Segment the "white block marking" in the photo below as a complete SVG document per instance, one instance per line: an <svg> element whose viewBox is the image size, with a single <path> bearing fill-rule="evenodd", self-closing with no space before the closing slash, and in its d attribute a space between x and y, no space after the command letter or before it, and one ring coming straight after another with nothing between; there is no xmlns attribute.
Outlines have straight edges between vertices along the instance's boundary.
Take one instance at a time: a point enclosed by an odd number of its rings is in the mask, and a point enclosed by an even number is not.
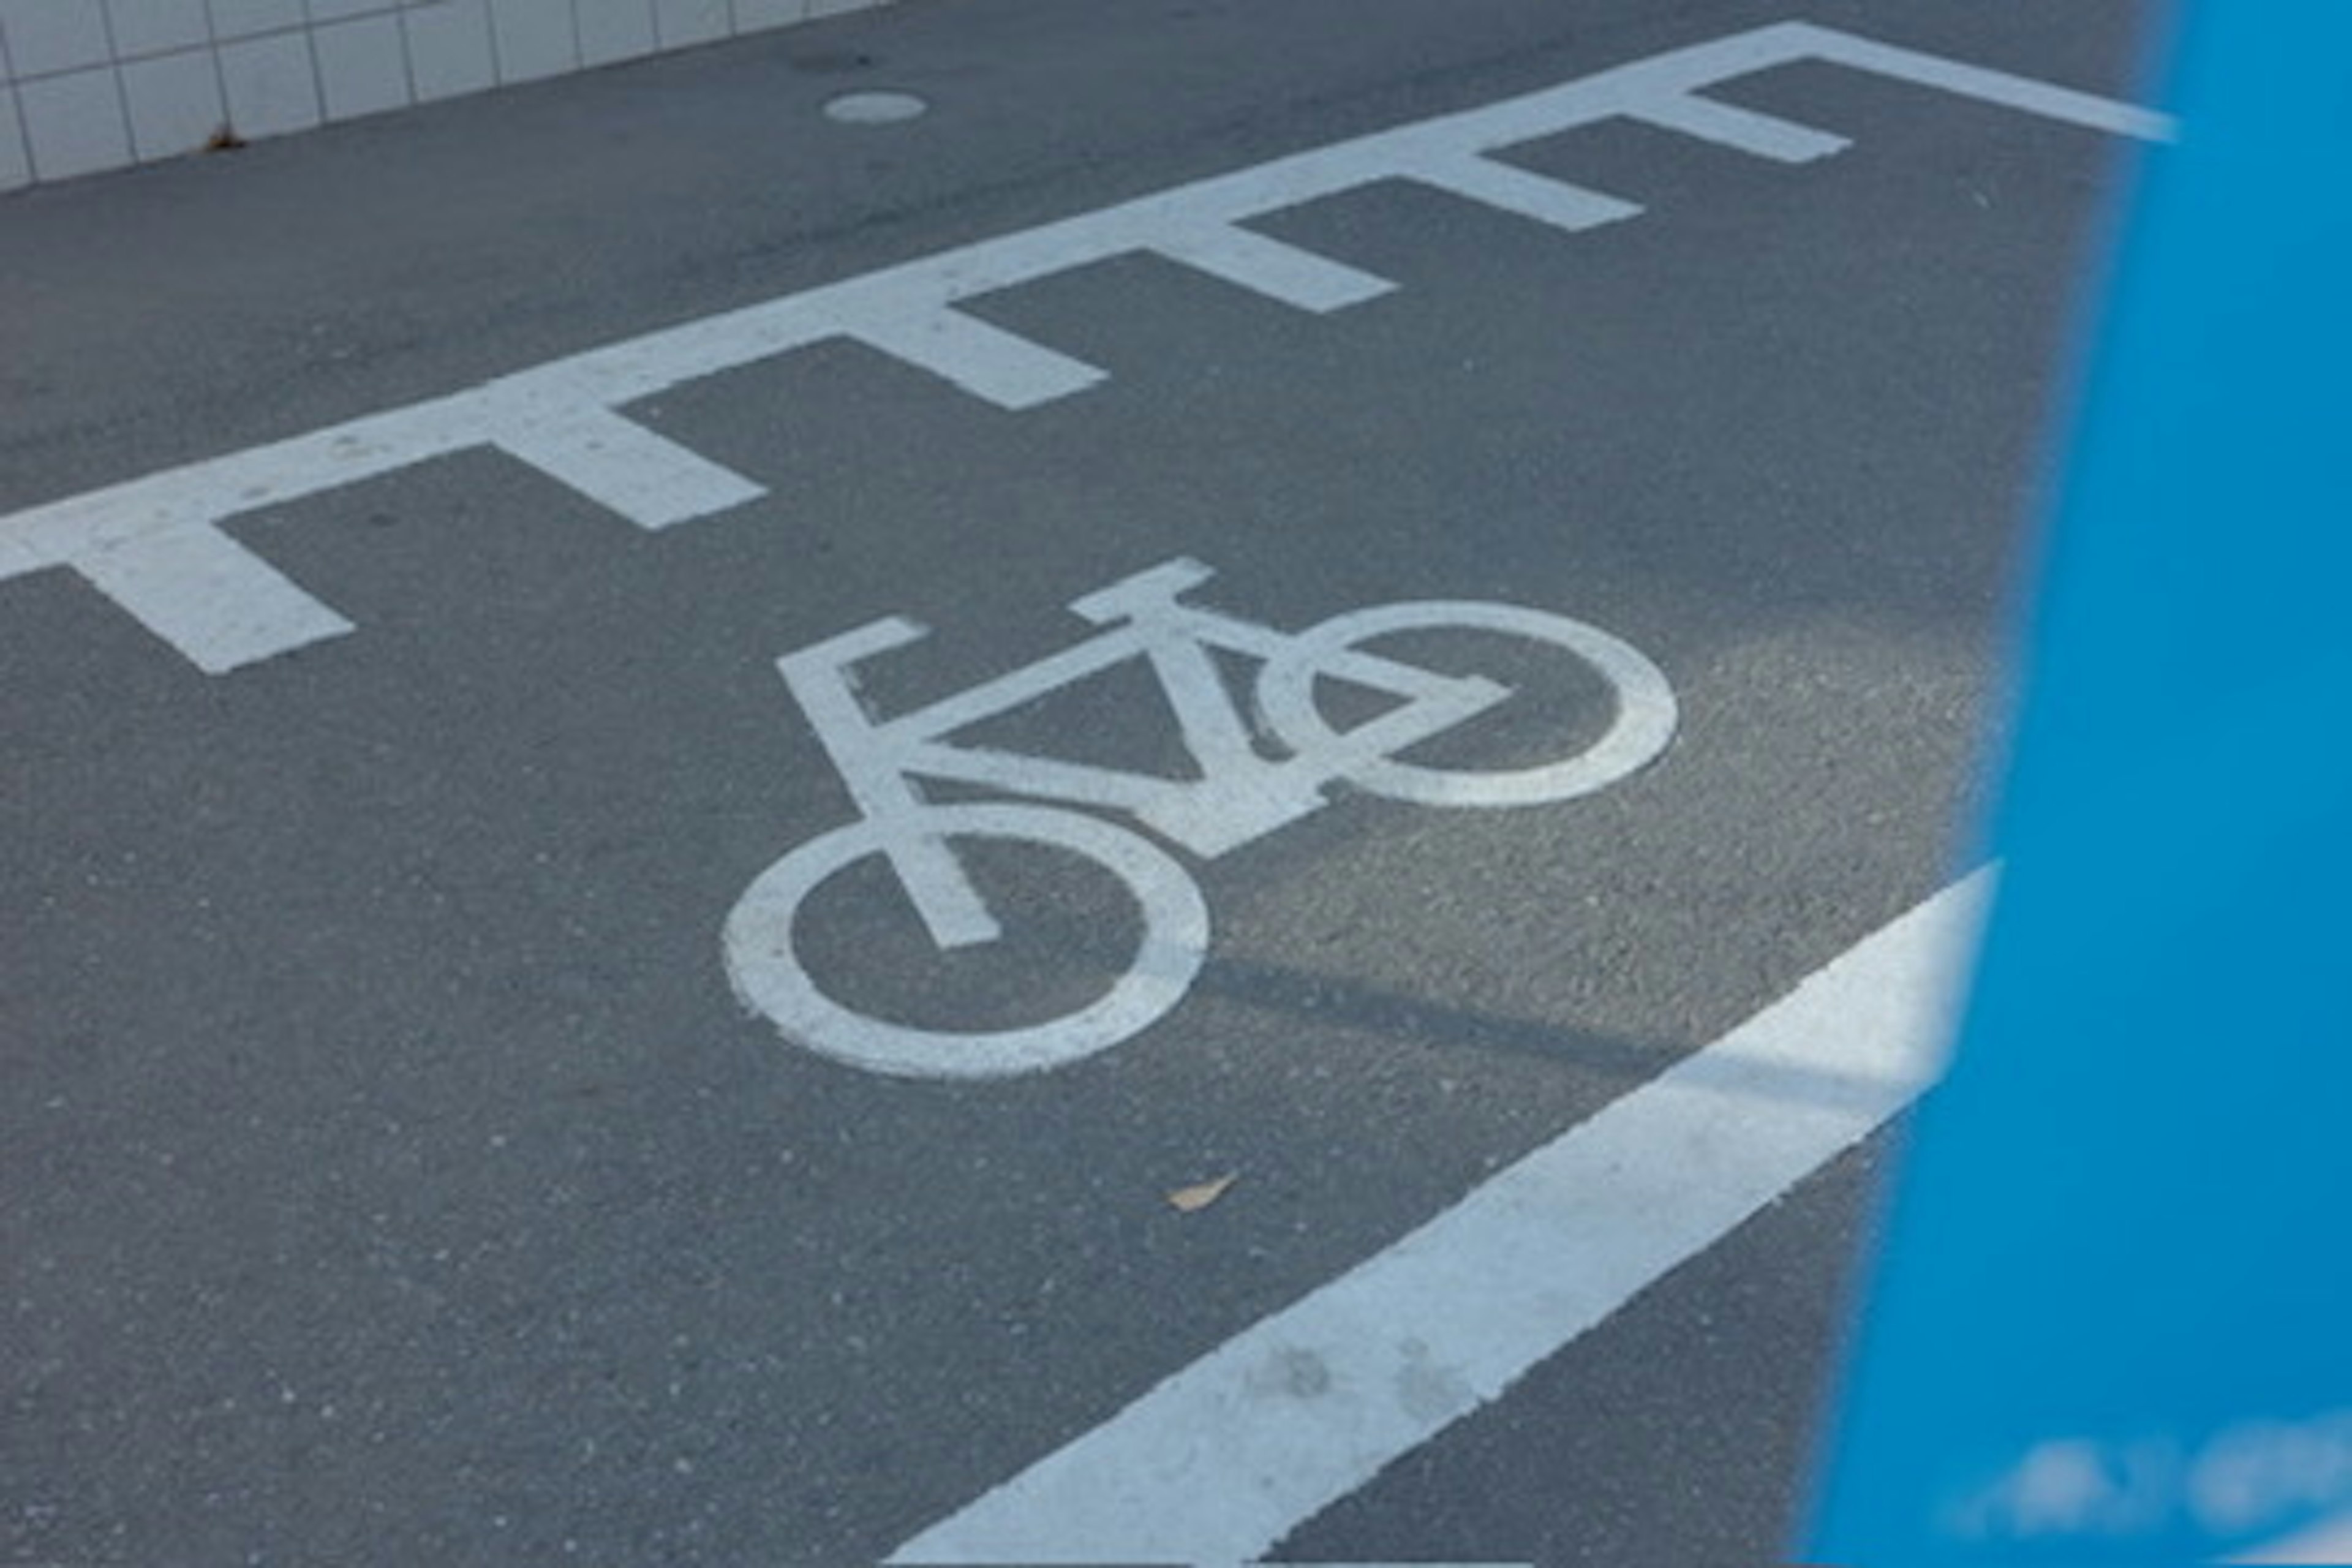
<svg viewBox="0 0 2352 1568"><path fill-rule="evenodd" d="M1237 226L1219 226L1189 234L1171 235L1152 247L1162 256L1286 304L1324 314L1376 298L1397 288L1390 279L1330 260L1309 251Z"/></svg>
<svg viewBox="0 0 2352 1568"><path fill-rule="evenodd" d="M1808 51L1813 58L2101 132L2160 142L2172 139L2177 128L2168 116L2134 105L2059 87L2046 82L1884 44L1862 37L1809 25L1790 24L1800 30Z"/></svg>
<svg viewBox="0 0 2352 1568"><path fill-rule="evenodd" d="M497 446L640 526L656 530L712 515L764 496L764 487L605 408L590 405L570 409L551 420L519 422L498 431Z"/></svg>
<svg viewBox="0 0 2352 1568"><path fill-rule="evenodd" d="M1290 206L1391 179L1417 180L1572 231L1632 216L1636 205L1497 163L1489 155L1517 143L1617 118L1633 118L1783 162L1822 156L1843 142L1824 132L1692 96L1726 80L1805 60L1829 61L2095 130L2156 140L2172 134L2166 117L2127 104L1801 23L1780 23L1669 51L1520 97L1351 139L549 362L488 384L0 517L0 579L73 563L131 537L207 524L485 444L507 445L651 527L709 513L757 493L750 481L643 434L618 435L614 409L688 382L844 336L862 341L1011 409L1028 407L1093 386L1104 373L956 311L958 302L1126 254L1160 253L1302 309L1328 311L1386 289L1387 281L1232 226ZM274 574L225 570L221 585L250 581L266 598L249 613L178 604L148 623L174 644L184 625L200 638L181 650L207 669L249 662L272 637L335 636L349 625L321 604L293 613L299 591ZM120 596L134 615L163 600L148 582ZM632 477L622 447L654 463L655 473ZM221 626L241 619L249 633L222 641ZM592 430L591 437L557 439L551 430Z"/></svg>
<svg viewBox="0 0 2352 1568"><path fill-rule="evenodd" d="M75 556L70 563L87 581L208 673L217 674L352 630L351 623L294 584L264 560L212 527L196 523L115 539Z"/></svg>
<svg viewBox="0 0 2352 1568"><path fill-rule="evenodd" d="M1664 95L1630 109L1627 118L1768 159L1790 163L1812 162L1849 148L1849 139L1787 120L1693 95Z"/></svg>
<svg viewBox="0 0 2352 1568"><path fill-rule="evenodd" d="M1008 409L1025 409L1086 390L1107 377L1104 371L954 310L942 307L916 313L880 315L846 323L844 335L939 375L972 395Z"/></svg>
<svg viewBox="0 0 2352 1568"><path fill-rule="evenodd" d="M1639 216L1643 209L1639 205L1476 155L1420 159L1398 172L1406 177L1572 233Z"/></svg>
<svg viewBox="0 0 2352 1568"><path fill-rule="evenodd" d="M1434 1220L1166 1380L1111 1418L899 1548L893 1564L1245 1563L1508 1385L1895 1115L1934 1075L1992 875L1985 869L1942 891L1810 975L1790 994L1491 1179Z"/></svg>

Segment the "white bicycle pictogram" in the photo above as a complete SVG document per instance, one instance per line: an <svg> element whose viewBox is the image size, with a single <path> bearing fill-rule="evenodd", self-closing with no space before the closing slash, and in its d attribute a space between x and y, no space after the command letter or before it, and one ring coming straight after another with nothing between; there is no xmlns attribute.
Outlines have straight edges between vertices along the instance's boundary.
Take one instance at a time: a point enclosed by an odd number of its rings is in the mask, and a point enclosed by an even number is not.
<svg viewBox="0 0 2352 1568"><path fill-rule="evenodd" d="M877 719L860 698L852 666L927 636L924 626L887 617L782 658L777 666L844 780L863 818L800 845L759 875L730 910L723 932L728 969L739 995L798 1046L866 1069L898 1076L982 1079L1060 1067L1131 1038L1176 1006L1199 973L1208 950L1210 918L1199 886L1180 861L1148 836L1078 807L1122 813L1193 856L1213 859L1321 809L1335 784L1429 806L1506 807L1571 800L1625 778L1664 751L1677 724L1675 697L1661 670L1632 646L1588 624L1546 611L1481 600L1406 602L1346 612L1292 634L1183 602L1212 570L1181 558L1151 567L1071 602L1076 616L1104 629L1058 653L909 712ZM958 856L956 840L1011 840L1091 860L1123 884L1141 912L1141 941L1106 993L1076 1010L1022 1027L961 1032L898 1023L836 1002L812 977L795 944L795 922L816 889L868 856L885 860L942 952L996 941L1003 930ZM1427 670L1360 646L1391 635L1448 630L1503 634L1567 651L1608 684L1614 709L1601 731L1565 758L1498 770L1461 770L1403 761L1397 754L1481 715L1514 693L1499 680ZM1145 661L1165 694L1199 776L1182 780L950 741L953 735L1135 658ZM1220 652L1258 661L1254 697L1265 727L1288 754L1264 756L1215 660ZM1377 691L1389 704L1369 720L1337 729L1317 707L1318 680ZM927 800L918 780L975 785L1053 804Z"/></svg>

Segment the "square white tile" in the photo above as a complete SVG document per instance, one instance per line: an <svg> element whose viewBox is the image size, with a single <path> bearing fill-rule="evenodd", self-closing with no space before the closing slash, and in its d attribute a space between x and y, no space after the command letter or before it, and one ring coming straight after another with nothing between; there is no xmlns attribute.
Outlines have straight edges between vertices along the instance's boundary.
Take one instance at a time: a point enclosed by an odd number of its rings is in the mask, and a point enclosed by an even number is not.
<svg viewBox="0 0 2352 1568"><path fill-rule="evenodd" d="M579 64L578 46L570 0L491 0L495 56L501 83L528 81L575 70Z"/></svg>
<svg viewBox="0 0 2352 1568"><path fill-rule="evenodd" d="M404 13L401 19L406 35L414 82L419 102L481 90L496 85L487 0L446 0L441 4L422 5Z"/></svg>
<svg viewBox="0 0 2352 1568"><path fill-rule="evenodd" d="M211 28L203 0L104 0L110 20L115 58L122 60L203 46L211 42Z"/></svg>
<svg viewBox="0 0 2352 1568"><path fill-rule="evenodd" d="M738 33L748 33L792 24L803 19L807 14L807 0L734 0L735 28Z"/></svg>
<svg viewBox="0 0 2352 1568"><path fill-rule="evenodd" d="M122 166L132 161L132 147L116 74L111 66L19 82L18 89L34 174L40 180L57 180Z"/></svg>
<svg viewBox="0 0 2352 1568"><path fill-rule="evenodd" d="M134 149L142 161L172 157L199 150L227 120L215 64L209 50L193 50L128 62L120 68Z"/></svg>
<svg viewBox="0 0 2352 1568"><path fill-rule="evenodd" d="M16 92L13 87L0 86L0 191L14 189L31 183L32 172L28 150L25 143Z"/></svg>
<svg viewBox="0 0 2352 1568"><path fill-rule="evenodd" d="M574 0L583 66L592 68L652 53L657 47L651 0Z"/></svg>
<svg viewBox="0 0 2352 1568"><path fill-rule="evenodd" d="M227 89L229 122L239 135L249 137L281 133L317 126L322 116L308 40L301 34L280 34L224 46L219 51L220 68Z"/></svg>
<svg viewBox="0 0 2352 1568"><path fill-rule="evenodd" d="M410 79L400 18L387 13L316 27L312 36L325 118L333 121L404 107L411 102Z"/></svg>
<svg viewBox="0 0 2352 1568"><path fill-rule="evenodd" d="M713 41L730 36L733 26L726 0L656 0L657 38L662 48L668 49Z"/></svg>
<svg viewBox="0 0 2352 1568"><path fill-rule="evenodd" d="M227 41L302 26L308 22L301 0L208 0L214 36L217 40Z"/></svg>
<svg viewBox="0 0 2352 1568"><path fill-rule="evenodd" d="M107 63L111 58L104 16L95 0L0 0L0 31L5 34L9 59L18 80Z"/></svg>

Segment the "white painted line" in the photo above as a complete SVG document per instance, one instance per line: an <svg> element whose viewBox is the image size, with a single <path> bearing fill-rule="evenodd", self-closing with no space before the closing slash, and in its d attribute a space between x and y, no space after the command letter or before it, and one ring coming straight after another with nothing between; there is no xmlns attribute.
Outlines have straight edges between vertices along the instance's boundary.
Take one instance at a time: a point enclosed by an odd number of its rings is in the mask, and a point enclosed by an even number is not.
<svg viewBox="0 0 2352 1568"><path fill-rule="evenodd" d="M1025 409L1086 390L1107 377L1101 369L1048 349L959 310L940 307L917 314L882 316L845 325L845 334L881 352L941 376L967 392L1008 409Z"/></svg>
<svg viewBox="0 0 2352 1568"><path fill-rule="evenodd" d="M1162 256L1286 304L1322 314L1375 299L1396 289L1392 281L1246 229L1223 224L1189 235L1173 235L1156 243L1154 248Z"/></svg>
<svg viewBox="0 0 2352 1568"><path fill-rule="evenodd" d="M712 515L764 496L763 487L606 409L592 405L566 410L555 420L509 425L496 438L499 447L640 526L656 530Z"/></svg>
<svg viewBox="0 0 2352 1568"><path fill-rule="evenodd" d="M1482 156L1436 157L1414 163L1402 173L1412 179L1572 233L1637 216L1643 209L1637 204L1541 175Z"/></svg>
<svg viewBox="0 0 2352 1568"><path fill-rule="evenodd" d="M2169 117L2137 106L2059 87L2045 82L1879 43L1871 39L1822 27L1801 25L1800 31L1808 53L1818 58L2097 131L2150 141L2168 141L2178 130Z"/></svg>
<svg viewBox="0 0 2352 1568"><path fill-rule="evenodd" d="M1852 145L1849 139L1778 117L1689 94L1660 96L1629 110L1628 117L1643 122L1761 157L1788 163L1804 163L1835 154Z"/></svg>
<svg viewBox="0 0 2352 1568"><path fill-rule="evenodd" d="M1495 1177L1422 1228L1169 1378L1107 1421L900 1547L890 1561L900 1565L1139 1562L1233 1565L1252 1561L1393 1461L1477 1407L1896 1114L1933 1076L1992 874L1988 868L1945 889L1810 975L1790 994Z"/></svg>
<svg viewBox="0 0 2352 1568"><path fill-rule="evenodd" d="M206 672L216 674L352 630L351 624L289 581L269 563L210 526L194 525L120 540L82 554L73 563L83 577L135 618L170 641Z"/></svg>
<svg viewBox="0 0 2352 1568"><path fill-rule="evenodd" d="M2171 133L2167 119L2134 106L1804 24L1782 23L1674 50L1512 100L1359 137L560 359L474 388L0 517L0 579L75 563L131 536L204 525L483 445L534 445L530 427L596 417L678 384L845 336L865 342L1009 408L1024 408L1095 385L1104 373L953 310L957 303L1118 256L1155 252L1306 309L1326 311L1367 297L1379 279L1230 227L1285 208L1391 179L1420 180L1572 231L1633 214L1634 205L1496 163L1489 155L1517 143L1619 117L1636 118L1778 160L1824 153L1835 137L1690 97L1701 89L1763 69L1822 59L2097 130L2152 139ZM641 521L705 516L730 488L710 468L690 468L671 453L675 496L597 479L591 494L625 496ZM256 615L279 636L334 636L349 624L315 600L305 616L286 613L292 584L247 574L279 603ZM181 646L199 666L220 668L218 646ZM190 617L175 612L148 623L169 641ZM562 472L600 468L590 456L574 451Z"/></svg>

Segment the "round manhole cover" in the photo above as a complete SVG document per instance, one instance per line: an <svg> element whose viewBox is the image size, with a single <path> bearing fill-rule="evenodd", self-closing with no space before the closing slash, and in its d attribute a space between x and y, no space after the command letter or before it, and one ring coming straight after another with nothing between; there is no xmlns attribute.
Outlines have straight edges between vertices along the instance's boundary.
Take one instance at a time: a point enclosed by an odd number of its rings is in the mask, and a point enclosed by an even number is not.
<svg viewBox="0 0 2352 1568"><path fill-rule="evenodd" d="M869 90L840 94L825 101L823 111L827 117L842 123L876 124L908 121L924 114L929 107L924 99L904 92Z"/></svg>

